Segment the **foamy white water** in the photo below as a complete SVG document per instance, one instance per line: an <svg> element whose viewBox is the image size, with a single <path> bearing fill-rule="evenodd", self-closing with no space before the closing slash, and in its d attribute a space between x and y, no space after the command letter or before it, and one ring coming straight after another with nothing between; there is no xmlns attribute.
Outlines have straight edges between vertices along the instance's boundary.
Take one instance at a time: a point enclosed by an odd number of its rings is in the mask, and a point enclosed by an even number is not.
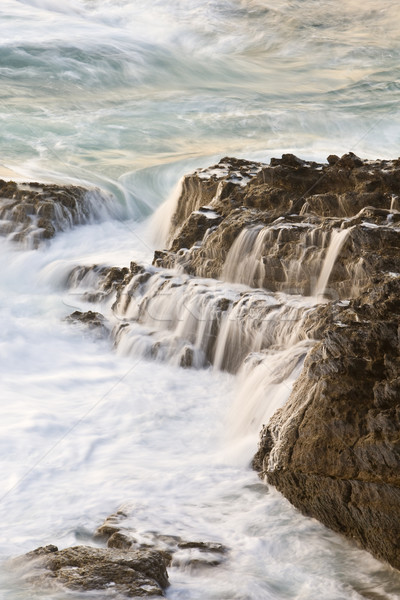
<svg viewBox="0 0 400 600"><path fill-rule="evenodd" d="M198 0L152 0L144 5L134 0L5 0L1 1L0 72L1 176L96 185L113 194L121 206L122 220L110 219L64 233L36 251L21 250L0 240L1 405L0 436L3 483L0 504L0 555L3 560L45 544L91 543L90 535L107 515L123 504L134 507L138 531L154 530L183 537L222 542L230 548L229 559L219 568L195 574L173 567L168 599L338 600L400 597L400 579L394 572L316 522L299 515L277 492L261 483L249 467L263 419L288 396L304 350L294 338L281 356L272 353L268 374L268 399L260 391L266 380L263 365L248 372L238 393L239 379L217 370L185 370L160 362L147 362L135 354L115 353L110 343L62 320L83 302L64 284L72 267L83 264L129 265L130 260L151 263L154 236L166 234L137 223L154 212L185 173L230 154L263 160L287 150L315 159L350 150L364 156L397 157L400 119L398 108L399 15L396 3L351 0L345 3L315 1L219 0L207 4ZM3 567L0 578L0 596L12 600L27 600L33 593L10 580ZM279 360L288 366L287 377L277 376ZM221 337L220 365L227 352Z"/></svg>

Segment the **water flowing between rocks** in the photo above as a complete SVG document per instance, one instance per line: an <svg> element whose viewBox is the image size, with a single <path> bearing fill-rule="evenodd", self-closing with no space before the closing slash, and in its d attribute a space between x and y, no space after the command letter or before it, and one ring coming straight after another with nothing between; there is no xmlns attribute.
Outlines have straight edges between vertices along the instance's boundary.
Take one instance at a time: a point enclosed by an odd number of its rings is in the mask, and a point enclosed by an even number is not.
<svg viewBox="0 0 400 600"><path fill-rule="evenodd" d="M395 313L398 275L399 193L396 182L398 145L398 8L391 2L333 2L189 1L75 0L63 4L55 0L3 0L1 7L0 73L2 78L0 193L1 451L2 463L0 596L8 600L118 597L114 558L101 568L112 575L99 590L80 590L73 549L53 558L64 585L32 585L29 570L15 576L8 559L47 545L91 547L84 555L107 561L106 543L151 549L142 569L154 560L153 547L171 556L166 597L172 600L326 600L399 599L399 573L314 519L303 516L272 486L267 485L250 466L262 432L258 466L278 478L285 438L298 431L297 422L280 421L295 385L308 402L312 369L303 369L305 357L314 351L316 380L350 369L366 371L365 389L373 387L379 411L396 392L393 381L373 380L374 372L396 373L394 324L379 310ZM341 447L334 466L354 469L331 475L344 481L343 498L357 497L345 487L356 467ZM393 422L373 413L362 433ZM118 526L112 541L96 534L106 518L105 528ZM358 450L364 462L382 457L361 444ZM371 335L379 330L380 355L373 361ZM143 574L142 593L158 590ZM345 331L352 331L352 354L347 357ZM379 328L367 308L380 314ZM158 569L159 592L166 576ZM366 296L368 288L388 296ZM369 158L365 164L348 150Z"/></svg>

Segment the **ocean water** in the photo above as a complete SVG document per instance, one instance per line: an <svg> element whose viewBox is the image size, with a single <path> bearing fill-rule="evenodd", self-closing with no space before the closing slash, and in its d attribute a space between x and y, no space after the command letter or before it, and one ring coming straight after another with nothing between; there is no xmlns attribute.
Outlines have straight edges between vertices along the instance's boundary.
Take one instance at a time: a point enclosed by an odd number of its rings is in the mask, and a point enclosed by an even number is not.
<svg viewBox="0 0 400 600"><path fill-rule="evenodd" d="M241 378L213 369L182 369L164 362L151 362L131 353L115 352L111 343L63 320L71 311L83 307L80 297L66 286L68 274L78 264L128 265L131 260L150 265L157 240L150 215L169 197L182 174L230 155L265 160L287 151L317 159L351 150L363 157L397 158L400 127L398 62L400 57L400 15L393 1L349 0L345 3L324 0L150 0L145 4L131 0L2 0L0 7L0 177L76 183L98 187L114 195L121 208L119 217L76 228L33 251L0 240L0 372L1 420L0 557L2 561L51 542L61 546L90 542L91 534L107 515L124 505L134 512L137 529L226 544L230 550L227 560L217 568L195 572L174 566L166 596L172 600L347 600L400 598L400 575L313 520L301 516L275 490L264 485L249 467L261 422L248 431L238 393ZM15 600L44 597L9 577L7 566L0 567L0 597ZM289 376L276 391L280 403L289 395L293 380ZM275 404L258 390L257 401ZM48 595L62 600L72 594Z"/></svg>

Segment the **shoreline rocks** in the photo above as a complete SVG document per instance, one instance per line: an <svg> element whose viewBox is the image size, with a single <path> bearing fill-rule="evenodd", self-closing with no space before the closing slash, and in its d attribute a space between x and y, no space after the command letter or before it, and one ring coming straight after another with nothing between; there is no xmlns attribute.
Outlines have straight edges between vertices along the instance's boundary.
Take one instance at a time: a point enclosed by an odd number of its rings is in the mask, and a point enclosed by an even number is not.
<svg viewBox="0 0 400 600"><path fill-rule="evenodd" d="M218 278L275 291L310 295L316 292L321 263L326 256L335 233L346 229L348 233L340 254L341 259L334 264L327 283L336 298L354 297L367 287L377 272L400 272L400 249L397 228L400 221L400 161L363 161L350 152L340 158L331 156L328 164L304 161L290 154L283 155L281 159L272 159L270 165L224 158L215 166L197 171L185 178L172 220L168 248L155 254L153 265L163 268L177 267L194 276Z"/></svg>
<svg viewBox="0 0 400 600"><path fill-rule="evenodd" d="M320 314L325 323L320 341L311 349L305 361L303 370L286 405L277 411L262 431L260 445L252 464L265 479L279 490L301 511L322 521L326 526L355 540L377 557L400 569L400 331L400 277L393 277L379 281L377 285L344 306L327 305Z"/></svg>
<svg viewBox="0 0 400 600"><path fill-rule="evenodd" d="M327 165L304 161L292 155L283 155L281 159L272 159L269 166L246 162L240 165L228 158L207 170L201 170L185 178L172 224L168 250L155 254L154 265L161 267L177 267L195 276L214 277L272 290L325 296L330 302L311 311L303 329L317 342L308 353L302 372L288 401L262 429L259 449L252 464L268 482L276 487L302 512L316 518L329 527L353 539L377 557L400 569L400 329L400 159L389 161L365 161L350 153L340 157L329 155ZM208 219L209 227L204 234L204 209L212 210L214 219ZM330 250L336 243L336 253L329 268ZM326 264L325 282L320 279ZM201 228L196 228L201 213Z"/></svg>
<svg viewBox="0 0 400 600"><path fill-rule="evenodd" d="M389 161L364 161L350 153L341 157L329 156L326 164L304 161L290 154L271 160L270 165L225 158L219 164L185 177L173 217L168 249L155 252L153 269L132 264L129 271L98 270L99 288L92 291L93 299L107 297L120 321L113 333L116 344L121 339L126 348L135 347L135 326L146 326L146 357L172 360L184 367L212 365L235 372L248 359L248 365L268 359L268 349L279 350L300 343L304 365L287 403L262 427L259 449L252 463L261 476L283 493L298 509L357 542L374 555L400 570L400 190L400 159ZM295 294L311 295L299 310ZM228 283L200 281L198 277L223 279ZM244 284L248 287L229 289L228 282ZM181 318L185 309L190 313L186 321ZM160 270L175 267L174 274ZM224 342L217 340L222 329ZM294 298L293 308L287 298Z"/></svg>
<svg viewBox="0 0 400 600"><path fill-rule="evenodd" d="M63 588L73 591L102 591L115 598L160 597L168 584L168 577L164 558L161 553L153 550L125 550L106 548L96 548L88 546L77 546L59 550L55 545L48 545L37 549L13 561L13 567L19 571L20 579L34 588L49 590Z"/></svg>
<svg viewBox="0 0 400 600"><path fill-rule="evenodd" d="M168 534L164 534L152 531L136 531L129 514L121 510L106 518L103 524L95 531L94 539L106 543L108 548L133 549L139 551L143 549L152 549L162 554L168 566L198 569L218 566L226 560L229 549L221 543L195 540L184 540L181 536Z"/></svg>
<svg viewBox="0 0 400 600"><path fill-rule="evenodd" d="M41 241L53 238L57 232L64 231L77 225L87 223L100 217L111 205L111 198L106 198L104 194L97 189L90 190L79 186L67 185L45 184L35 182L19 183L0 179L0 235L6 236L13 241L23 243L30 247L37 248Z"/></svg>
<svg viewBox="0 0 400 600"><path fill-rule="evenodd" d="M44 591L69 590L75 592L103 592L109 597L117 599L145 597L149 598L162 597L169 584L167 567L190 569L192 573L220 566L227 558L229 551L227 547L218 542L192 541L185 540L177 535L163 534L153 531L137 530L128 511L119 510L106 518L102 525L97 528L92 537L92 541L103 547L82 545L70 547L60 550L52 544L41 547L9 561L9 568L18 579L19 583L33 590Z"/></svg>

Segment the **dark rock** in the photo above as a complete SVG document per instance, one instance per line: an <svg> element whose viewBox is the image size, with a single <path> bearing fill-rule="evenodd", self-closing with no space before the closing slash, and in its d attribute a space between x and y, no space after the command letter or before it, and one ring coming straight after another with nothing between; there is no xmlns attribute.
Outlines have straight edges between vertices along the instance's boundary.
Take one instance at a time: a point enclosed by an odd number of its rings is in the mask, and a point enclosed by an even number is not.
<svg viewBox="0 0 400 600"><path fill-rule="evenodd" d="M220 565L226 558L229 551L226 546L218 542L196 541L183 540L180 536L162 534L157 532L150 531L137 533L133 527L131 518L123 511L118 511L107 518L94 534L95 539L103 542L107 540L107 547L114 548L145 550L153 550L161 553L167 565L171 564L176 567L189 567L195 569Z"/></svg>
<svg viewBox="0 0 400 600"><path fill-rule="evenodd" d="M101 313L91 311L83 312L79 311L75 311L67 317L66 316L66 321L73 322L79 322L85 325L90 329L95 330L102 336L108 335L109 331L106 325L106 321L104 317Z"/></svg>
<svg viewBox="0 0 400 600"><path fill-rule="evenodd" d="M121 290L130 280L135 275L144 271L144 268L131 261L130 268L111 267L99 265L86 266L78 266L73 268L67 278L66 285L70 290L74 290L78 295L81 288L85 285L85 291L80 294L83 301L90 302L100 302L106 299L112 294Z"/></svg>
<svg viewBox="0 0 400 600"><path fill-rule="evenodd" d="M337 163L340 159L339 156L335 155L329 155L327 158L327 163L328 161L329 165L333 165Z"/></svg>
<svg viewBox="0 0 400 600"><path fill-rule="evenodd" d="M210 542L201 542L179 541L177 545L179 549L197 549L201 551L218 553L219 554L224 554L227 552L227 548L223 544Z"/></svg>
<svg viewBox="0 0 400 600"><path fill-rule="evenodd" d="M86 546L78 546L59 550L53 546L42 547L17 559L13 566L24 570L23 579L33 587L45 589L49 589L59 586L75 591L101 591L111 593L113 598L134 597L146 597L163 596L163 591L168 585L168 577L163 556L154 550L140 551L97 548Z"/></svg>
<svg viewBox="0 0 400 600"><path fill-rule="evenodd" d="M155 252L154 266L168 268L179 266L191 275L226 279L272 290L309 295L313 293L332 232L348 229L349 235L329 278L330 293L343 298L356 295L369 286L375 273L400 272L399 238L396 225L400 220L400 213L392 208L400 191L400 170L398 161L363 161L351 152L340 157L330 156L327 164L304 161L291 154L284 154L281 159L272 159L270 165L224 158L218 165L198 171L184 179L182 191L173 217L168 251ZM253 236L253 246L246 240L238 254L238 263L257 246L259 251L250 268L226 269L226 261L232 261L232 253L247 230L249 239ZM217 218L213 220L207 218L204 209L213 210ZM259 236L251 234L256 230Z"/></svg>
<svg viewBox="0 0 400 600"><path fill-rule="evenodd" d="M188 368L192 366L193 364L193 350L190 346L186 346L183 351L181 355L180 362L180 366L184 368Z"/></svg>
<svg viewBox="0 0 400 600"><path fill-rule="evenodd" d="M98 190L89 190L79 186L74 186L50 184L41 184L36 182L22 183L0 180L0 218L2 222L0 234L9 236L13 241L25 243L36 248L42 239L50 239L59 231L63 231L75 225L85 223L98 216L105 205L106 199Z"/></svg>
<svg viewBox="0 0 400 600"><path fill-rule="evenodd" d="M331 304L319 310L318 336L322 339L308 354L303 370L286 405L276 413L262 431L259 449L253 465L301 511L320 520L327 526L356 540L374 555L400 569L400 364L399 355L400 277L381 278L379 284L345 306Z"/></svg>
<svg viewBox="0 0 400 600"><path fill-rule="evenodd" d="M115 531L109 538L107 542L107 547L110 548L127 549L131 548L135 541L125 534L119 531Z"/></svg>
<svg viewBox="0 0 400 600"><path fill-rule="evenodd" d="M115 532L120 532L121 528L121 523L129 516L126 512L122 510L118 510L118 511L108 516L105 520L102 525L97 528L94 534L94 540L107 541Z"/></svg>

